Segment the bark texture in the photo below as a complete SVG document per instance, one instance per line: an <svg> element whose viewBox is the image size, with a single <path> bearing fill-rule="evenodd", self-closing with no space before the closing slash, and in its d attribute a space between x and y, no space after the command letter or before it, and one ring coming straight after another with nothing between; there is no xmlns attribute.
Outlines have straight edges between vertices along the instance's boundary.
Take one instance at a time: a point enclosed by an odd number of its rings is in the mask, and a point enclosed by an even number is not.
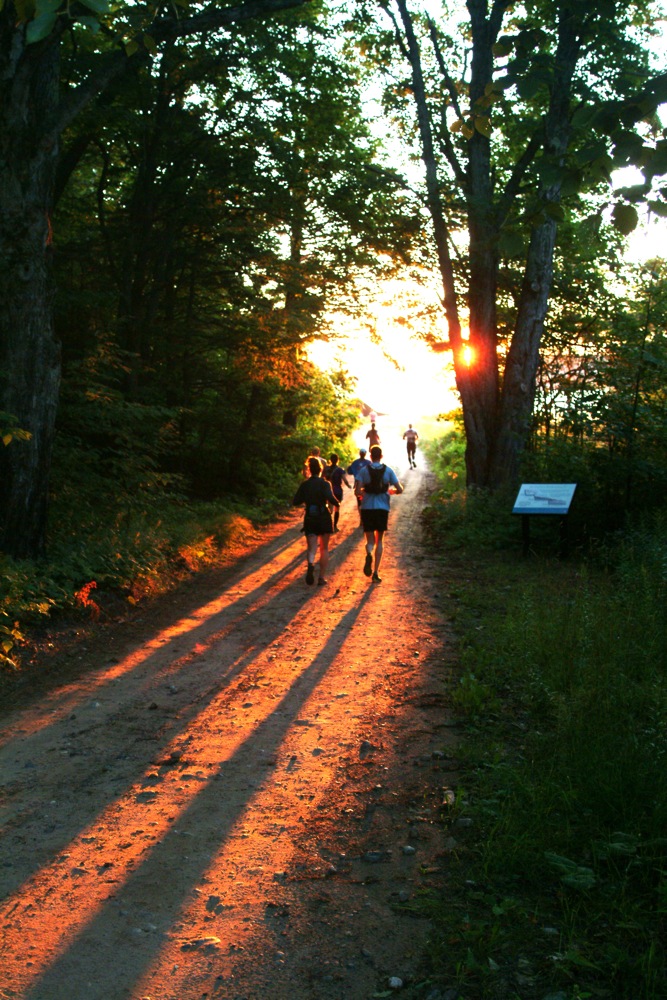
<svg viewBox="0 0 667 1000"><path fill-rule="evenodd" d="M428 209L431 215L444 292L444 304L465 428L467 485L494 489L517 476L521 452L528 436L533 406L540 345L551 287L557 224L553 210L560 200L560 182L553 182L539 192L544 211L531 234L515 326L504 363L499 350L497 307L500 230L528 168L539 150L555 164L561 164L569 142L571 81L581 50L575 19L567 3L558 10L558 38L547 114L538 121L503 190L498 190L490 138L483 125L485 97L494 79L494 47L499 37L508 3L503 0L467 0L472 42L469 85L469 110L461 111L456 85L448 73L445 54L441 51L433 24L430 35L445 94L459 116L467 116L467 148L463 167L447 133L440 138L441 148L463 198L467 215L469 243L467 294L473 364L466 362L454 272L449 254L449 234L419 45L405 0L396 0L403 30L403 52L409 62L425 171Z"/></svg>
<svg viewBox="0 0 667 1000"><path fill-rule="evenodd" d="M58 40L48 40L26 49L23 30L11 24L10 9L6 6L0 15L0 284L0 409L17 420L20 427L32 436L26 441L15 439L0 449L0 548L17 558L38 557L44 553L49 472L60 379L60 351L54 335L52 312L53 290L51 272L52 245L50 219L57 155L57 143L44 141L45 128L57 106L59 61Z"/></svg>
<svg viewBox="0 0 667 1000"><path fill-rule="evenodd" d="M54 334L51 219L58 168L58 140L64 128L135 61L149 57L142 45L132 58L121 48L100 54L95 71L80 85L63 94L60 77L60 40L68 26L63 11L48 37L32 45L26 43L26 25L10 0L0 8L0 409L32 436L28 441L13 440L5 447L0 442L0 550L16 558L38 558L44 555L46 542L49 477L60 382L60 350ZM214 9L186 19L161 18L148 29L155 42L206 31L306 4L307 0L252 0L240 6Z"/></svg>

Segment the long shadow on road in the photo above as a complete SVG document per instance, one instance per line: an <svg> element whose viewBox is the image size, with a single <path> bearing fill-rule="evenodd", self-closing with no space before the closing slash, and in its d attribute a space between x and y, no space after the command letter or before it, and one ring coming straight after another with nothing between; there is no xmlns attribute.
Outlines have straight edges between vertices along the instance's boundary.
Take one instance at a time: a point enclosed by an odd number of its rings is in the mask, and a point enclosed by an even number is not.
<svg viewBox="0 0 667 1000"><path fill-rule="evenodd" d="M302 550L275 570L258 559L244 560L242 569L230 576L229 598L223 595L203 607L192 607L174 623L179 633L156 646L144 657L145 644L131 654L115 668L114 677L103 680L92 690L97 701L90 702L91 688L86 688L86 705L68 699L67 711L45 712L32 732L26 734L21 728L0 750L0 765L8 797L5 806L5 863L0 874L0 892L5 899L94 822L97 815L116 799L130 793L134 783L141 779L149 765L183 734L192 720L226 686L232 683L255 658L257 650L238 648L244 629L252 629L254 616L271 611L270 620L262 622L262 640L265 647L277 640L311 594L294 589L293 575L304 559ZM43 799L57 761L58 782L63 789L56 807L39 808L34 832L19 831L24 816L11 814L14 787L30 786ZM300 540L295 528L291 528L267 546L261 546L261 553L282 554ZM235 588L246 579L243 573L256 564L262 575L246 594L234 597ZM112 685L117 706L119 680L123 690L120 707L105 712L105 689ZM166 710L149 711L153 697L165 701L164 691L167 681L171 692ZM208 674L203 678L204 661L209 663ZM39 835L46 831L51 836L47 842Z"/></svg>
<svg viewBox="0 0 667 1000"><path fill-rule="evenodd" d="M76 921L76 913L71 914L70 934L75 935L67 948L25 993L26 1000L108 1000L126 995L145 973L160 951L160 937L144 935L136 945L135 960L126 967L119 958L127 944L126 931L119 927L119 910L130 910L145 905L146 887L160 886L161 906L169 912L171 922L176 921L186 898L205 872L212 857L223 845L259 787L225 787L224 802L219 781L209 779L179 818L179 829L189 831L196 837L200 829L209 828L214 816L220 841L204 853L198 871L186 870L182 863L182 839L168 835L142 856L139 868L128 875L124 883L99 903L99 909L83 926ZM255 767L260 746L269 755L278 752L288 732L298 718L304 704L330 669L370 596L367 590L340 620L339 626L309 665L295 677L276 706L226 760L246 768ZM116 960L114 984L96 982L97 972Z"/></svg>

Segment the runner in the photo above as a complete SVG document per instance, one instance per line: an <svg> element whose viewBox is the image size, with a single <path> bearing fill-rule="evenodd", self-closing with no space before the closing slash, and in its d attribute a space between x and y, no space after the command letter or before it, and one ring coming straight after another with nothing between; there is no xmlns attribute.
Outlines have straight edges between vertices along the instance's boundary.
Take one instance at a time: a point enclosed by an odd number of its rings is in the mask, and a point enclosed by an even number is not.
<svg viewBox="0 0 667 1000"><path fill-rule="evenodd" d="M352 475L356 480L359 470L365 467L370 467L371 463L369 459L366 457L367 453L366 448L361 448L359 451L359 457L352 462L348 467L346 471L348 475ZM362 495L355 490L358 511L360 511ZM361 523L361 515L360 518L360 527Z"/></svg>
<svg viewBox="0 0 667 1000"><path fill-rule="evenodd" d="M329 556L328 549L330 536L332 532L332 522L330 506L338 507L339 503L332 491L330 483L321 478L322 470L321 459L316 456L311 456L308 461L309 467L309 477L300 484L292 502L294 506L305 505L305 511L303 529L307 543L307 562L306 583L310 585L314 584L314 566L319 541L319 572L318 585L321 586L327 583L326 574Z"/></svg>
<svg viewBox="0 0 667 1000"><path fill-rule="evenodd" d="M342 484L344 483L348 490L352 488L346 476L345 472L339 465L339 456L334 452L330 457L330 464L324 468L323 475L326 480L331 484L332 491L339 503L342 501L343 493ZM338 524L340 512L340 505L334 510L333 521L333 530L335 534L339 531Z"/></svg>
<svg viewBox="0 0 667 1000"><path fill-rule="evenodd" d="M418 438L419 438L418 432L413 428L411 422L403 436L403 440L407 440L407 452L409 463L411 468L416 468L415 456Z"/></svg>
<svg viewBox="0 0 667 1000"><path fill-rule="evenodd" d="M371 421L371 427L367 432L365 436L369 444L369 448L375 445L379 445L381 444L379 433L376 428L375 421Z"/></svg>
<svg viewBox="0 0 667 1000"><path fill-rule="evenodd" d="M321 452L319 447L315 446L312 449L309 455L306 459L303 466L302 473L303 477L307 478L311 475L309 465L310 458L317 458L320 463L321 470L324 470L326 463L321 457Z"/></svg>
<svg viewBox="0 0 667 1000"><path fill-rule="evenodd" d="M367 577L372 577L373 582L380 583L379 570L383 552L383 537L388 525L390 506L389 488L396 494L400 494L404 491L394 471L382 463L382 449L376 445L370 448L371 462L370 468L361 468L355 480L355 492L362 493L361 510L361 518L366 541L366 553L363 571Z"/></svg>

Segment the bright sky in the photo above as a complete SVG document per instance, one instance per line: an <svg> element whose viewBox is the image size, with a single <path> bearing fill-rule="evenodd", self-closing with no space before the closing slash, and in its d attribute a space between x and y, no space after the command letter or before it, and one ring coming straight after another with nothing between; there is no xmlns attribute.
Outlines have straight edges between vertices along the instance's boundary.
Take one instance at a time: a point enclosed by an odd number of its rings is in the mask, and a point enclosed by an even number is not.
<svg viewBox="0 0 667 1000"><path fill-rule="evenodd" d="M339 364L355 378L357 395L378 414L387 414L398 424L417 423L425 417L433 417L457 408L460 402L455 391L450 352L436 353L422 340L417 339L416 334L431 332L439 339L446 337L446 327L435 289L428 289L414 282L394 280L383 283L378 289L377 297L369 303L367 313L363 320L356 321L341 315L332 317L332 342L316 342L307 349L311 360L323 369L337 368Z"/></svg>
<svg viewBox="0 0 667 1000"><path fill-rule="evenodd" d="M437 296L437 282L430 288L407 280L386 282L378 287L377 296L369 305L366 316L356 322L344 315L332 317L332 341L312 343L308 350L310 359L324 370L342 367L357 379L357 396L379 414L386 414L397 428L410 422L416 425L428 418L457 409L459 402L454 383L450 352L436 353L416 335L431 332L438 340L446 338L446 322ZM640 226L628 239L627 259L638 264L656 257L667 258L667 219L647 216L645 210L640 216ZM632 183L630 177L619 177L616 183Z"/></svg>

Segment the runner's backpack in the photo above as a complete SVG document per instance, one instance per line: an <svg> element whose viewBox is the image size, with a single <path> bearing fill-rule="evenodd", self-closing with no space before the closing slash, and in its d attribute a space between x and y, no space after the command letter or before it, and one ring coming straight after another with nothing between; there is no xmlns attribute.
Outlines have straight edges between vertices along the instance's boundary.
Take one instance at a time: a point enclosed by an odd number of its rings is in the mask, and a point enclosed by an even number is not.
<svg viewBox="0 0 667 1000"><path fill-rule="evenodd" d="M386 467L384 464L376 468L372 466L368 467L368 471L370 478L370 483L364 486L364 492L368 494L379 494L386 493L388 489L388 484L383 481L384 474Z"/></svg>

